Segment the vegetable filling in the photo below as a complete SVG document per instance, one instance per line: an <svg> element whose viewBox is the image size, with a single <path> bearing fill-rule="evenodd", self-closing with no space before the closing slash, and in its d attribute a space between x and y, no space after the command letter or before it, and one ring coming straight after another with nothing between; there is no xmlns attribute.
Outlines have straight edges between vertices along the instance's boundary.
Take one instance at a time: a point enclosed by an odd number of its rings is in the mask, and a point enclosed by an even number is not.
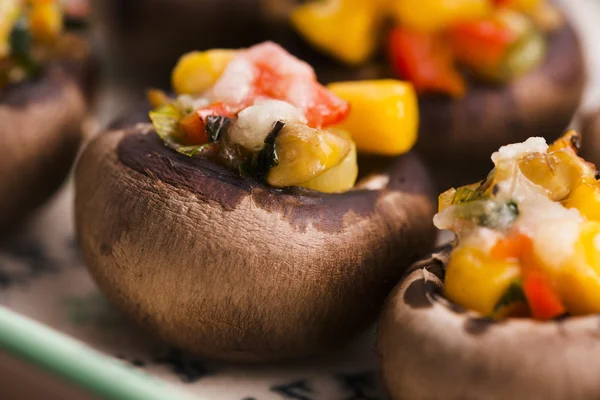
<svg viewBox="0 0 600 400"><path fill-rule="evenodd" d="M48 62L59 59L70 59L82 57L87 51L82 40L72 35L66 34L64 30L65 22L72 22L80 27L79 17L65 15L63 7L69 7L71 2L62 2L58 0L1 0L0 5L0 88L8 84L17 83L29 77L39 74L43 66Z"/></svg>
<svg viewBox="0 0 600 400"><path fill-rule="evenodd" d="M265 42L246 49L236 50L214 50L188 53L181 58L171 75L176 97L170 97L160 90L148 90L148 99L154 108L149 115L157 133L168 147L187 156L208 158L242 174L262 180L275 187L299 186L324 192L341 192L353 188L358 173L357 150L395 156L410 150L415 141L418 121L417 100L411 85L393 80L337 83L327 88L318 83L313 69L274 43Z"/></svg>
<svg viewBox="0 0 600 400"><path fill-rule="evenodd" d="M438 228L452 230L457 236L458 244L451 256L446 272L444 295L453 302L491 317L531 317L541 320L553 319L564 315L582 315L600 312L600 202L600 188L595 167L577 156L580 136L571 130L549 147L543 138L531 138L522 143L505 146L491 156L495 167L484 181L457 189L450 189L439 196L439 212L433 220Z"/></svg>
<svg viewBox="0 0 600 400"><path fill-rule="evenodd" d="M291 15L291 21L296 30L316 47L349 64L361 64L367 62L377 51L378 39L389 18L396 24L387 34L388 58L397 74L413 83L419 93L440 93L455 97L464 96L466 89L466 79L460 68L466 69L471 76L490 82L506 82L516 78L531 70L544 59L546 47L545 34L561 27L563 22L560 12L551 4L545 0L421 0L416 8L413 0L370 1L354 0L311 1L297 7Z"/></svg>

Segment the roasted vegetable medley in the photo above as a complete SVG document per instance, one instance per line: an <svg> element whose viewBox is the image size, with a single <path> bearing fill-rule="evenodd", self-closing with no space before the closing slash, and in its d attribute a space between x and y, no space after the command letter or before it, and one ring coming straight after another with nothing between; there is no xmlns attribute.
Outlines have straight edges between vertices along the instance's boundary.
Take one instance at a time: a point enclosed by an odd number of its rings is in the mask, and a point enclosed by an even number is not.
<svg viewBox="0 0 600 400"><path fill-rule="evenodd" d="M493 317L528 316L542 320L552 319L566 314L581 315L600 312L600 185L595 167L577 156L581 136L571 130L549 147L543 138L531 138L522 143L505 146L491 156L495 167L484 181L476 184L446 191L439 197L439 211L434 220L437 228L454 230L459 240L447 267L444 291L447 298L465 307Z"/></svg>
<svg viewBox="0 0 600 400"><path fill-rule="evenodd" d="M70 58L80 56L83 51L83 43L75 38L64 33L64 23L63 6L67 5L58 0L1 0L0 5L0 87L10 83L15 83L38 73L46 62L55 59Z"/></svg>
<svg viewBox="0 0 600 400"><path fill-rule="evenodd" d="M150 116L156 131L166 145L185 155L207 157L241 173L261 179L276 187L299 186L324 192L340 192L353 188L357 175L357 150L388 155L397 155L408 151L415 142L418 122L417 100L411 84L393 80L336 83L327 88L318 83L313 69L274 43L266 42L243 50L212 50L186 54L179 61L172 74L172 83L177 96L173 98L158 90L148 91L149 102L155 107Z"/></svg>
<svg viewBox="0 0 600 400"><path fill-rule="evenodd" d="M466 68L469 75L491 82L506 82L521 75L535 67L544 58L546 45L545 34L562 26L562 18L559 12L545 0L423 0L416 3L412 0L378 0L374 1L352 0L316 0L296 7L291 16L291 21L296 30L312 44L342 61L353 65L365 63L377 52L379 47L386 47L390 63L399 76L411 81L419 93L430 92L441 93L456 97L462 96L466 89L465 74L461 73L461 68ZM381 46L378 39L384 33L387 38L385 46ZM393 28L385 33L387 19L393 21Z"/></svg>

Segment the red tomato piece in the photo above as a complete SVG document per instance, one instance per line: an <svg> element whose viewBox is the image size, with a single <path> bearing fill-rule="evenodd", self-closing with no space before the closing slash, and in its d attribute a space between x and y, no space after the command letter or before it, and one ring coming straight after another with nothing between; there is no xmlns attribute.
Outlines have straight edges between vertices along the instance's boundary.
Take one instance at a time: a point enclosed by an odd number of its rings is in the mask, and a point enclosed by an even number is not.
<svg viewBox="0 0 600 400"><path fill-rule="evenodd" d="M566 312L566 308L559 296L551 285L546 277L540 271L534 270L530 270L525 273L525 278L523 282L523 290L532 314L535 319L544 320L552 319L564 314Z"/></svg>
<svg viewBox="0 0 600 400"><path fill-rule="evenodd" d="M180 123L180 127L185 136L187 145L202 145L209 142L209 138L206 129L206 120L208 116L224 116L231 117L232 113L225 104L218 102L197 110L184 118Z"/></svg>
<svg viewBox="0 0 600 400"><path fill-rule="evenodd" d="M453 50L457 60L474 69L489 68L493 68L501 63L510 46L516 39L515 35L510 28L498 20L488 19L479 21L462 23L454 26L449 30L449 35Z"/></svg>
<svg viewBox="0 0 600 400"><path fill-rule="evenodd" d="M434 34L414 31L400 27L393 29L389 37L389 54L393 67L398 74L412 82L418 93L434 92L447 94L453 97L462 97L465 92L465 81L456 68L450 44L442 34Z"/></svg>

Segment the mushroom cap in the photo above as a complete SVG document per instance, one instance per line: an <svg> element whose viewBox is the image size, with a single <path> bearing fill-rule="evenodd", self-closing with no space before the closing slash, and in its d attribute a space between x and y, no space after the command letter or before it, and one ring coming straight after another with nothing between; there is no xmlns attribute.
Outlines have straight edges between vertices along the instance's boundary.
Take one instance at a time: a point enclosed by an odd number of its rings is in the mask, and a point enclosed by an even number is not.
<svg viewBox="0 0 600 400"><path fill-rule="evenodd" d="M583 145L581 151L582 157L587 160L596 164L596 166L600 166L600 108L584 115L581 128L583 140Z"/></svg>
<svg viewBox="0 0 600 400"><path fill-rule="evenodd" d="M249 362L301 357L340 346L373 322L386 296L411 262L431 248L435 235L431 220L434 211L428 175L414 153L397 158L386 173L374 176L367 183L375 190L359 189L341 194L326 194L295 188L277 189L240 175L206 159L187 157L165 147L148 123L132 127L110 131L97 136L82 153L75 170L77 236L87 265L102 290L124 313L151 332L174 345L214 359Z"/></svg>
<svg viewBox="0 0 600 400"><path fill-rule="evenodd" d="M447 261L450 249L446 248L415 264L386 301L379 321L377 350L379 354L385 385L393 399L431 400L435 399L456 400L470 399L487 400L514 399L550 400L577 399L596 399L600 397L600 382L596 373L600 367L600 319L596 316L567 318L559 321L542 322L531 319L517 319L495 320L484 318L479 314L459 307L442 297L444 265Z"/></svg>
<svg viewBox="0 0 600 400"><path fill-rule="evenodd" d="M79 72L76 67L63 64L54 64L47 67L40 77L0 89L0 147L3 153L0 159L0 233L21 220L36 207L43 203L63 182L73 162L82 137L81 128L86 112L86 101L80 85Z"/></svg>

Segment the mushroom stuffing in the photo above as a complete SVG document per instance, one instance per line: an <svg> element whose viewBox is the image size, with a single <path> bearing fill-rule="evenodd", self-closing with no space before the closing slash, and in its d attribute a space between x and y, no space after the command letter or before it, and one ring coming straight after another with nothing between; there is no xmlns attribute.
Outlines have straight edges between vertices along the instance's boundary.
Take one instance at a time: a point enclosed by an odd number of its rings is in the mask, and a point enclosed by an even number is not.
<svg viewBox="0 0 600 400"><path fill-rule="evenodd" d="M313 69L306 63L295 58L274 43L267 42L244 50L212 50L184 55L173 71L173 85L178 96L172 100L162 92L153 90L149 92L149 99L157 108L149 114L154 127L167 146L183 154L208 158L246 175L258 177L276 187L298 186L325 192L342 192L352 188L357 178L357 150L394 156L403 153L412 147L416 139L418 116L415 94L410 84L393 80L336 83L327 88L318 83Z"/></svg>
<svg viewBox="0 0 600 400"><path fill-rule="evenodd" d="M543 321L565 315L586 315L600 312L600 212L600 188L595 167L577 156L580 139L577 133L570 132L549 146L543 138L530 138L526 142L503 147L492 156L495 167L486 180L477 184L449 190L440 196L440 211L433 220L438 228L451 230L457 234L458 246L453 250L446 270L444 294L448 299L462 306L492 317L529 316Z"/></svg>
<svg viewBox="0 0 600 400"><path fill-rule="evenodd" d="M600 386L595 374L600 352L598 337L598 314L600 310L599 262L600 258L600 185L596 168L579 157L580 135L571 130L550 145L538 137L502 147L492 155L494 167L486 179L478 183L446 191L439 196L439 211L433 219L437 228L453 230L457 240L413 265L388 298L379 319L377 346L385 385L393 399L593 399L598 397Z"/></svg>
<svg viewBox="0 0 600 400"><path fill-rule="evenodd" d="M466 67L470 74L489 82L507 82L521 76L543 61L546 49L545 33L559 29L563 23L561 14L553 5L545 0L464 0L458 1L424 0L415 8L413 2L405 0L383 1L340 0L336 1L313 1L296 7L290 16L293 26L312 44L344 62L355 65L367 62L377 50L379 33L384 29L386 19L394 20L395 27L388 32L386 45L393 68L398 75L412 82L419 93L441 93L454 97L462 97L465 93L467 84L459 68Z"/></svg>

